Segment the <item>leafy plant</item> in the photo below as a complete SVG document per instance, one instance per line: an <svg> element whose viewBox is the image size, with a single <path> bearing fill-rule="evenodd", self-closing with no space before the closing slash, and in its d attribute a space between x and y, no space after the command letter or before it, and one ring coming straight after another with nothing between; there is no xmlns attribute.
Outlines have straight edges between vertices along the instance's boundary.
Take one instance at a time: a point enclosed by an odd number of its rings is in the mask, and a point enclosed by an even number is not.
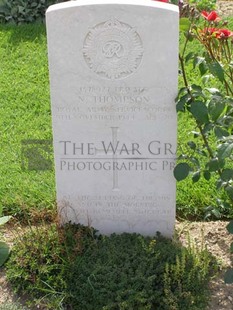
<svg viewBox="0 0 233 310"><path fill-rule="evenodd" d="M195 5L197 9L201 11L203 10L210 11L215 9L216 7L216 0L191 0L187 1L192 5Z"/></svg>
<svg viewBox="0 0 233 310"><path fill-rule="evenodd" d="M0 267L5 263L8 258L10 253L10 249L9 247L4 241L0 241ZM0 226L1 226L8 222L11 217L12 216L1 216L2 214L2 207L0 204Z"/></svg>
<svg viewBox="0 0 233 310"><path fill-rule="evenodd" d="M184 249L176 242L157 236L153 238L145 238L141 235L131 234L113 235L109 237L97 236L93 229L79 225L66 224L65 227L57 227L53 224L29 229L24 235L17 240L10 259L7 264L7 275L13 287L18 292L26 293L37 300L39 305L48 309L65 309L70 308L79 310L118 309L156 309L160 310L185 309L184 306L191 310L204 309L208 299L208 282L212 260L210 256L204 249L199 252L190 247ZM176 300L176 306L172 308L168 300Z"/></svg>
<svg viewBox="0 0 233 310"><path fill-rule="evenodd" d="M8 22L18 24L36 22L42 22L44 19L46 9L51 5L62 1L57 0L32 0L34 1L28 0L3 0L0 4L0 20L3 24L4 23Z"/></svg>
<svg viewBox="0 0 233 310"><path fill-rule="evenodd" d="M81 255L88 245L90 248L93 240L94 230L78 225L74 225L68 224L63 227L58 227L54 224L48 225L43 224L35 227L29 227L27 231L23 235L18 237L13 248L10 259L7 263L7 276L16 292L26 293L33 298L35 303L38 303L48 309L60 309L66 297L67 293L66 273L69 265L77 255Z"/></svg>
<svg viewBox="0 0 233 310"><path fill-rule="evenodd" d="M233 93L233 69L231 64L232 54L232 44L230 44L229 39L233 33L227 29L213 27L219 18L216 14L211 15L206 13L203 17L206 19L204 27L200 27L187 19L181 19L181 27L186 37L183 52L179 55L184 85L180 90L177 100L177 112L188 112L195 121L196 127L193 131L194 140L189 140L188 145L191 151L189 154L180 154L179 159L184 161L179 162L174 171L174 175L179 182L191 174L193 182L198 182L201 177L208 181L212 175L217 174L218 178L216 185L217 189L224 189L230 201L225 203L226 208L233 203L233 189L232 185L233 177L233 171L231 163L233 148L233 101L232 97ZM199 69L203 84L189 84L186 72L186 67L192 60L194 68ZM197 39L201 44L203 51L201 55L194 53L185 54L188 41ZM213 79L219 80L223 86L221 89L206 86L209 80L213 81ZM205 165L201 165L199 159L200 156L204 159Z"/></svg>
<svg viewBox="0 0 233 310"><path fill-rule="evenodd" d="M225 192L224 200L217 199L216 206L210 206L206 209L208 213L220 217L222 211L232 209L233 201L233 169L232 165L233 153L233 70L232 62L233 46L231 39L233 36L233 32L225 27L226 23L222 21L215 11L209 13L204 11L200 14L204 20L204 23L197 22L195 14L180 20L181 29L186 39L182 50L179 56L183 81L183 87L180 89L177 100L177 111L189 114L196 124L192 131L194 138L187 143L191 152L179 154L179 162L174 170L174 175L179 182L191 175L193 183L198 182L203 177L207 182L212 178L216 177L216 189ZM201 84L190 83L187 73L187 68L190 64L191 61L194 69L198 69L201 79ZM200 52L196 53L192 52L186 53L188 43L194 40L198 41L200 45ZM220 88L215 88L216 81L221 84Z"/></svg>

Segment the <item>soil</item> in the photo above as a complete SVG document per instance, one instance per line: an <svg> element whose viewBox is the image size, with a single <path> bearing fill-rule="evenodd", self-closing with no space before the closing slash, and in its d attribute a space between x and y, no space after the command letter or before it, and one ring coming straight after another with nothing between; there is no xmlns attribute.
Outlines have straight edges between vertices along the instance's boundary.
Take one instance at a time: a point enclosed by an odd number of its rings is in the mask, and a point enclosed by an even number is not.
<svg viewBox="0 0 233 310"><path fill-rule="evenodd" d="M219 16L233 16L233 2L232 0L230 1L217 1L217 11Z"/></svg>
<svg viewBox="0 0 233 310"><path fill-rule="evenodd" d="M233 284L224 284L224 274L226 269L233 266L233 254L230 254L230 245L233 241L233 236L228 233L226 229L227 222L220 221L212 222L180 222L176 221L176 237L181 241L184 246L187 244L187 240L190 240L195 245L200 248L206 247L207 249L219 263L220 269L219 273L210 281L211 298L209 304L208 310L233 310ZM20 302L20 304L24 304L25 299L19 299L19 297L14 294L6 278L5 272L4 268L0 268L0 308L2 310L1 305L16 302ZM18 226L7 225L7 226L1 229L2 238L12 246L17 235L21 234L25 228ZM38 305L37 307L34 309L38 309Z"/></svg>
<svg viewBox="0 0 233 310"><path fill-rule="evenodd" d="M217 221L214 222L184 222L176 223L176 230L179 238L181 242L185 245L187 241L187 235L189 236L192 242L201 248L206 247L207 249L219 263L220 269L219 273L210 281L211 298L209 304L208 310L233 310L233 284L224 284L224 274L228 267L232 267L233 259L233 255L231 254L229 249L230 245L233 241L233 235L228 234L226 227L229 222Z"/></svg>

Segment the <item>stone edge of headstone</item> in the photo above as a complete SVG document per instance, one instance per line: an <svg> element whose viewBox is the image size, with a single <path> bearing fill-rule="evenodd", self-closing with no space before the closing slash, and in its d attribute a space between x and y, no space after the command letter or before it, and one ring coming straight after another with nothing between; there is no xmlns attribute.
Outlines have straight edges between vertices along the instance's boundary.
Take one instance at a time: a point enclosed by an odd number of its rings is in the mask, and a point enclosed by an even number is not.
<svg viewBox="0 0 233 310"><path fill-rule="evenodd" d="M77 0L79 1L73 0L75 1L70 1L56 4L52 5L47 9L46 14L55 11L63 9L82 6L95 5L107 5L111 4L116 5L128 5L152 7L156 8L169 10L172 11L179 13L179 7L176 5L150 0Z"/></svg>

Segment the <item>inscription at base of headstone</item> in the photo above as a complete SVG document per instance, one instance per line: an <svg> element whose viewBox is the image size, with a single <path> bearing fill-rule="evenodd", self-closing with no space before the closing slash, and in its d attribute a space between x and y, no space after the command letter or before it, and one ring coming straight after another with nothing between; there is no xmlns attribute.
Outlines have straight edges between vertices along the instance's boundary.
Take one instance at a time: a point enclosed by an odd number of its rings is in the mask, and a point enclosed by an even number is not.
<svg viewBox="0 0 233 310"><path fill-rule="evenodd" d="M70 221L92 226L104 234L128 232L136 232L145 235L154 235L157 231L170 238L173 233L175 218L176 185L173 175L176 153L176 121L175 98L177 91L178 57L178 6L148 0L102 1L78 0L50 6L46 14L53 126L57 195L58 208L64 222Z"/></svg>

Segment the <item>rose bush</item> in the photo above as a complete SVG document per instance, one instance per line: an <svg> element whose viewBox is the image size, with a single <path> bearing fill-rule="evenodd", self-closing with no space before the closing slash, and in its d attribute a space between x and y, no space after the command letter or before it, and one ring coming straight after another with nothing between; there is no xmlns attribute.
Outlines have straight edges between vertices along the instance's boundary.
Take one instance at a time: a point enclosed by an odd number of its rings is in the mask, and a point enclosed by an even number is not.
<svg viewBox="0 0 233 310"><path fill-rule="evenodd" d="M179 56L183 83L178 95L177 102L177 111L180 113L188 113L194 121L195 125L193 132L193 140L188 142L189 152L178 154L178 163L174 170L174 175L178 181L183 180L190 175L194 183L203 178L208 181L213 177L217 177L216 184L217 189L226 192L225 199L216 198L216 205L207 207L207 217L214 216L219 218L223 212L232 209L233 203L233 167L232 163L233 157L233 58L233 33L231 29L226 28L226 22L222 21L215 11L209 12L203 11L200 13L193 11L189 18L180 18L180 28L185 37L185 41L183 45ZM201 80L199 84L192 84L188 75L187 68L190 64L192 61L194 69L198 69ZM187 52L188 43L196 39L200 45L200 52ZM225 279L227 283L233 282L233 271L229 269ZM231 222L227 228L230 233L233 233L233 222ZM221 86L217 89L216 84ZM233 243L231 247L233 252ZM198 20L201 16L202 20Z"/></svg>

